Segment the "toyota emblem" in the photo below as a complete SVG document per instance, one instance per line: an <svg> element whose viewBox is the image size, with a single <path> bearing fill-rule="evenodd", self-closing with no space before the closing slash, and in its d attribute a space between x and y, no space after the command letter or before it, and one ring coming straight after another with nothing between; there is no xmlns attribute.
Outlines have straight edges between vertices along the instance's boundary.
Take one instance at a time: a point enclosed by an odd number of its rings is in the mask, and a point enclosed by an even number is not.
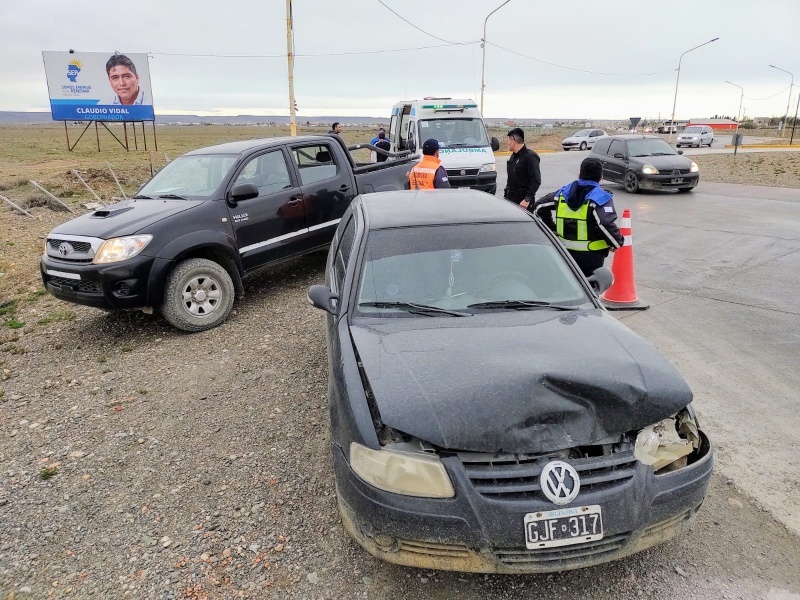
<svg viewBox="0 0 800 600"><path fill-rule="evenodd" d="M460 169L460 175L463 176L467 173L466 172L463 168L461 171Z"/></svg>
<svg viewBox="0 0 800 600"><path fill-rule="evenodd" d="M66 242L64 242L59 245L58 250L58 251L61 256L66 256L72 252L73 252L74 248L70 244Z"/></svg>
<svg viewBox="0 0 800 600"><path fill-rule="evenodd" d="M578 495L580 488L580 480L577 471L570 465L561 461L552 461L545 466L540 476L540 486L545 496L553 503L559 505L566 505L573 501Z"/></svg>

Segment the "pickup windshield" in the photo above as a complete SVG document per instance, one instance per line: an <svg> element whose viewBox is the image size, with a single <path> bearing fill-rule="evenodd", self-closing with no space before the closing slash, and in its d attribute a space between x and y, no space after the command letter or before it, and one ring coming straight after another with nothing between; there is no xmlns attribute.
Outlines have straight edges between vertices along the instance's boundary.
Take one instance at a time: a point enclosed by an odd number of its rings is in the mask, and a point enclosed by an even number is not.
<svg viewBox="0 0 800 600"><path fill-rule="evenodd" d="M462 118L456 119L435 119L423 120L419 122L420 139L421 143L428 139L435 138L442 148L453 147L485 147L490 145L488 139L483 121L479 119Z"/></svg>
<svg viewBox="0 0 800 600"><path fill-rule="evenodd" d="M675 155L677 153L670 145L660 138L645 138L647 139L629 140L628 142L630 157L641 157L663 155Z"/></svg>
<svg viewBox="0 0 800 600"><path fill-rule="evenodd" d="M173 198L177 195L192 197L210 197L217 189L225 176L238 159L239 155L218 154L196 155L182 156L170 162L139 190L138 195L154 197L168 195Z"/></svg>

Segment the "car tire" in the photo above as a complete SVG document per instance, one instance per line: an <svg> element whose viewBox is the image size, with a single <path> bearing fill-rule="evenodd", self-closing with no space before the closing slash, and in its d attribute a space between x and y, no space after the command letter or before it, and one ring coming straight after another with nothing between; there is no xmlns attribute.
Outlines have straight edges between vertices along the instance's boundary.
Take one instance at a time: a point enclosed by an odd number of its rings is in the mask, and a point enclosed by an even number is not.
<svg viewBox="0 0 800 600"><path fill-rule="evenodd" d="M633 194L640 192L640 185L638 177L632 171L628 171L624 178L624 186L626 191Z"/></svg>
<svg viewBox="0 0 800 600"><path fill-rule="evenodd" d="M570 149L571 148L564 147L563 150L565 151L569 151Z"/></svg>
<svg viewBox="0 0 800 600"><path fill-rule="evenodd" d="M691 188L678 188L678 190L676 190L680 193L687 193L693 191L694 188L693 187Z"/></svg>
<svg viewBox="0 0 800 600"><path fill-rule="evenodd" d="M198 258L192 258L179 263L167 278L164 301L160 308L160 312L169 323L178 329L189 332L197 332L210 329L222 323L232 310L235 292L232 280L226 269L214 261Z"/></svg>
<svg viewBox="0 0 800 600"><path fill-rule="evenodd" d="M587 143L585 142L581 142L580 147L579 147L581 151L583 151L587 149Z"/></svg>

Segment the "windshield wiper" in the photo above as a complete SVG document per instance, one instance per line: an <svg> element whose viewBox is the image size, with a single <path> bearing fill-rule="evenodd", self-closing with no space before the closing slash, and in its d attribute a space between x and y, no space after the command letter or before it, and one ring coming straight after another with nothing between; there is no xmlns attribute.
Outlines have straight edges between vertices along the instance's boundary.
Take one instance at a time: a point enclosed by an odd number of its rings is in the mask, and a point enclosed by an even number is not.
<svg viewBox="0 0 800 600"><path fill-rule="evenodd" d="M174 199L185 200L189 199L184 196L169 193L167 194L162 194L158 195L158 198L169 199Z"/></svg>
<svg viewBox="0 0 800 600"><path fill-rule="evenodd" d="M656 153L652 153L651 156L655 156L672 155L676 153L671 152L654 152Z"/></svg>
<svg viewBox="0 0 800 600"><path fill-rule="evenodd" d="M134 198L131 199L154 199L150 196L144 195L138 195L138 194L132 197Z"/></svg>
<svg viewBox="0 0 800 600"><path fill-rule="evenodd" d="M445 147L451 148L458 147L481 147L477 144L458 143L452 143L454 144L449 144Z"/></svg>
<svg viewBox="0 0 800 600"><path fill-rule="evenodd" d="M467 308L483 308L487 309L500 308L522 309L545 308L551 308L555 310L571 311L580 309L575 306L565 306L544 301L532 300L501 300L499 301L491 301L472 304L468 305Z"/></svg>
<svg viewBox="0 0 800 600"><path fill-rule="evenodd" d="M470 314L456 311L449 310L434 306L412 302L375 301L359 303L359 306L364 306L380 308L395 308L407 311L414 314L423 314L430 313L445 314L458 317L471 316Z"/></svg>

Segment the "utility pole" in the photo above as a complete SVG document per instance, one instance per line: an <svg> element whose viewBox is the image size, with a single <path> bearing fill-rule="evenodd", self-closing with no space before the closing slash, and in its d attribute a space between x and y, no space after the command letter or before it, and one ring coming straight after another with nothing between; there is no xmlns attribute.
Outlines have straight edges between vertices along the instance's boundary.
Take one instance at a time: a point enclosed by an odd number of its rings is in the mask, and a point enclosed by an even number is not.
<svg viewBox="0 0 800 600"><path fill-rule="evenodd" d="M286 0L287 20L287 47L288 69L289 100L290 120L290 136L297 136L296 117L296 103L294 93L294 88L293 65L294 60L293 45L293 22L291 0Z"/></svg>
<svg viewBox="0 0 800 600"><path fill-rule="evenodd" d="M505 0L505 2L489 13L485 19L482 42L482 71L481 86L480 109L481 115L485 117L484 108L485 68L486 43L486 28L489 17L507 4L511 0Z"/></svg>

